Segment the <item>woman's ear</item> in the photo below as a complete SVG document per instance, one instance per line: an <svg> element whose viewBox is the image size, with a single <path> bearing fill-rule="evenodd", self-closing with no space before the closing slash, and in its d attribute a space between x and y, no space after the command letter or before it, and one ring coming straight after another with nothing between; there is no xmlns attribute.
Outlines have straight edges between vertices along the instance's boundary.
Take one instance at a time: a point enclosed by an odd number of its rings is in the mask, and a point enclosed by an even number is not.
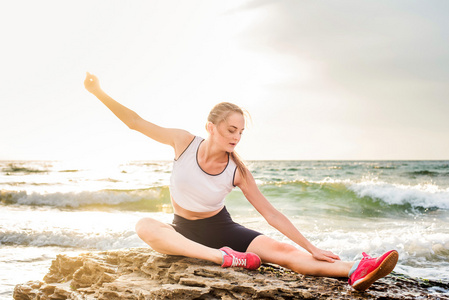
<svg viewBox="0 0 449 300"><path fill-rule="evenodd" d="M213 134L213 130L214 124L211 122L207 122L206 127L207 132L211 135Z"/></svg>

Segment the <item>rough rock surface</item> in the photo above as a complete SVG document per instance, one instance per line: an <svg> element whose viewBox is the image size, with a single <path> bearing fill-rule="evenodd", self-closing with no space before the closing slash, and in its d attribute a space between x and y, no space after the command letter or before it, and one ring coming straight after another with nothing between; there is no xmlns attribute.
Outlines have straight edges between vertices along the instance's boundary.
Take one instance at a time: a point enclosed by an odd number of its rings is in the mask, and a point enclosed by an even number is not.
<svg viewBox="0 0 449 300"><path fill-rule="evenodd" d="M48 273L42 281L32 281L15 286L13 299L186 299L449 299L448 295L440 292L449 289L449 284L439 282L419 281L393 274L378 281L366 292L357 292L347 285L347 279L320 278L300 275L276 266L264 265L258 270L250 271L239 268L224 269L206 261L182 257L161 255L147 248L138 248L120 251L92 252L73 257L59 254L53 262Z"/></svg>

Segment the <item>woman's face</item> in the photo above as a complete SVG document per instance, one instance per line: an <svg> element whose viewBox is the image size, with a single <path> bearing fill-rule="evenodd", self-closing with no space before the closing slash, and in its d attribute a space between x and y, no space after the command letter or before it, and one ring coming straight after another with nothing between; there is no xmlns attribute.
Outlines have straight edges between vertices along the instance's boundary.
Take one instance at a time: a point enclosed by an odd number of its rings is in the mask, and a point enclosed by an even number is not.
<svg viewBox="0 0 449 300"><path fill-rule="evenodd" d="M216 126L214 131L219 134L215 134L215 140L218 144L224 148L226 152L233 152L235 148L239 142L244 129L245 124L245 120L243 115L237 112L233 112L228 116L226 120L223 121Z"/></svg>

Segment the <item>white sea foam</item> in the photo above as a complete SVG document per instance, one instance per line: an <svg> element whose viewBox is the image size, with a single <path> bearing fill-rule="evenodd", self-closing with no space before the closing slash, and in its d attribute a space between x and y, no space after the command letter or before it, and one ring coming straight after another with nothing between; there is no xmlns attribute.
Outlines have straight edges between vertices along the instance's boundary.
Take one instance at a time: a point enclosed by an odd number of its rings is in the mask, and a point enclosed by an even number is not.
<svg viewBox="0 0 449 300"><path fill-rule="evenodd" d="M52 193L38 193L36 192L28 193L24 191L17 192L13 191L2 191L0 195L3 200L12 204L44 206L63 207L67 207L76 208L81 206L97 204L112 205L118 205L124 203L138 202L144 200L161 200L161 189L156 188L154 189L128 191L94 191L70 192L64 193L60 192Z"/></svg>
<svg viewBox="0 0 449 300"><path fill-rule="evenodd" d="M351 184L348 188L357 194L358 197L369 197L376 200L380 200L391 205L400 205L409 204L414 207L431 208L449 209L449 189L443 189L435 185L429 184L421 184L413 186L370 181L371 182L364 182Z"/></svg>
<svg viewBox="0 0 449 300"><path fill-rule="evenodd" d="M140 218L150 216L157 218L166 223L170 222L172 215L163 213L145 213L129 212L75 211L63 211L54 208L44 207L38 209L9 206L0 211L0 218L2 222L2 230L0 230L0 244L42 247L53 246L75 248L104 250L145 246L136 234L134 229L135 225Z"/></svg>
<svg viewBox="0 0 449 300"><path fill-rule="evenodd" d="M119 233L81 233L68 230L53 230L51 231L45 231L41 232L37 231L31 231L25 232L21 231L17 232L13 232L9 231L0 233L0 244L5 244L40 247L47 246L52 246L76 248L87 249L105 250L126 248L131 247L145 247L146 244L140 240L133 230Z"/></svg>

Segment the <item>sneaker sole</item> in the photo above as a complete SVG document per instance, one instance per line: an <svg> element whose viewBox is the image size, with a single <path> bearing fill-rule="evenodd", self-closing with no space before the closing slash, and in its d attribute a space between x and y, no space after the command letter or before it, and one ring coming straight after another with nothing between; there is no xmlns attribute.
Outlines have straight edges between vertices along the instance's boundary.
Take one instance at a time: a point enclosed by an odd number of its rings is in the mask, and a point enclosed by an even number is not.
<svg viewBox="0 0 449 300"><path fill-rule="evenodd" d="M363 278L357 282L353 284L353 288L359 291L364 291L370 287L375 281L389 274L393 270L396 265L399 256L397 251L394 251L389 254L377 268Z"/></svg>

